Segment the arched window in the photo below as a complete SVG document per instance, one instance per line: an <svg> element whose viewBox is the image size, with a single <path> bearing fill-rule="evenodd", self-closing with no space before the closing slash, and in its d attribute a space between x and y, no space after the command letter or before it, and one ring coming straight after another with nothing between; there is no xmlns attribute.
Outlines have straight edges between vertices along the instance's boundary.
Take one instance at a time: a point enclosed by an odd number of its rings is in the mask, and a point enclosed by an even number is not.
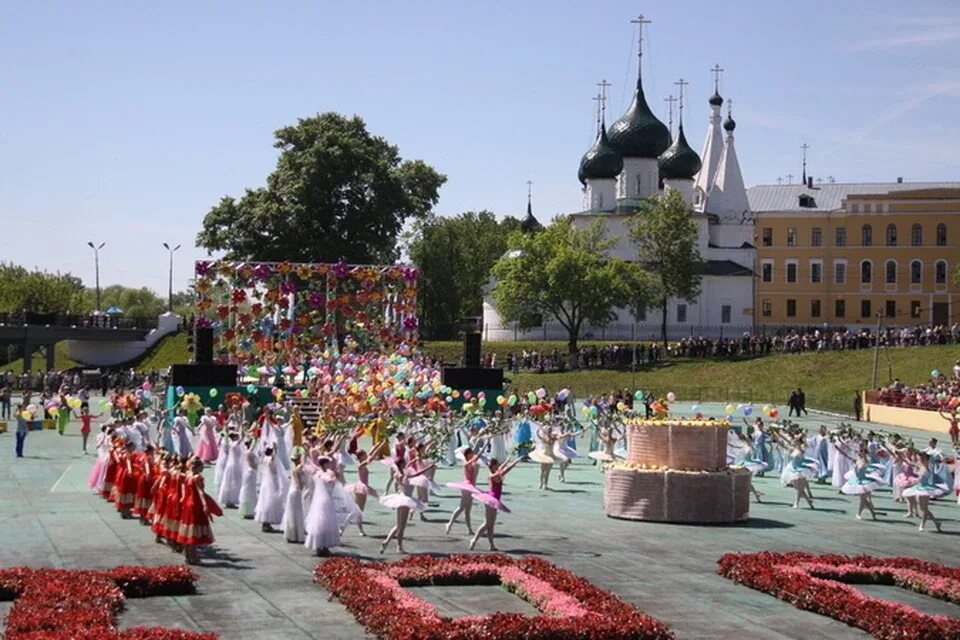
<svg viewBox="0 0 960 640"><path fill-rule="evenodd" d="M888 260L885 264L885 282L888 284L895 284L897 281L897 264L895 260Z"/></svg>
<svg viewBox="0 0 960 640"><path fill-rule="evenodd" d="M866 224L862 226L861 233L861 246L872 246L872 228L870 224Z"/></svg>
<svg viewBox="0 0 960 640"><path fill-rule="evenodd" d="M913 260L910 265L911 273L910 280L911 284L921 284L922 280L922 263L918 260Z"/></svg>
<svg viewBox="0 0 960 640"><path fill-rule="evenodd" d="M919 224L914 224L911 229L911 246L922 246L922 226Z"/></svg>
<svg viewBox="0 0 960 640"><path fill-rule="evenodd" d="M947 229L945 224L941 223L937 225L936 234L936 246L947 246Z"/></svg>
<svg viewBox="0 0 960 640"><path fill-rule="evenodd" d="M872 281L872 263L868 260L863 260L860 265L860 280L862 284L870 284Z"/></svg>
<svg viewBox="0 0 960 640"><path fill-rule="evenodd" d="M895 224L889 224L886 229L886 246L897 246L897 229Z"/></svg>
<svg viewBox="0 0 960 640"><path fill-rule="evenodd" d="M935 284L945 284L947 281L947 264L945 260L940 260L936 262L935 269Z"/></svg>

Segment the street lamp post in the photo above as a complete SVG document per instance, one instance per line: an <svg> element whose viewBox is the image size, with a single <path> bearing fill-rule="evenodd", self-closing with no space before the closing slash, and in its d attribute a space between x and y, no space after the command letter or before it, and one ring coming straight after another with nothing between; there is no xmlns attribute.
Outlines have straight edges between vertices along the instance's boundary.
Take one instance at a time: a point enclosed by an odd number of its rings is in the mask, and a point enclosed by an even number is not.
<svg viewBox="0 0 960 640"><path fill-rule="evenodd" d="M182 246L179 244L171 248L169 244L163 241L163 247L169 251L169 267L168 290L168 311L172 313L173 309L173 303L172 299L173 293L173 254Z"/></svg>
<svg viewBox="0 0 960 640"><path fill-rule="evenodd" d="M93 249L95 256L95 274L96 296L96 308L98 315L101 310L101 292L99 280L99 250L105 246L105 242L100 243L99 245L96 245L91 241L87 243L90 248Z"/></svg>

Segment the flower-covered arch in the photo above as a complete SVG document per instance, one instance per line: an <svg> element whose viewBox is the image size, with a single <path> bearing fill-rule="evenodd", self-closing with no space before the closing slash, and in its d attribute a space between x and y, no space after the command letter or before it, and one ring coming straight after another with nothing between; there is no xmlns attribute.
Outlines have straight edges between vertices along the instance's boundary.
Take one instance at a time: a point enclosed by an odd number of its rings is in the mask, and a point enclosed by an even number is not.
<svg viewBox="0 0 960 640"><path fill-rule="evenodd" d="M197 302L197 326L214 328L214 360L223 363L248 364L271 361L293 362L306 357L317 348L337 350L347 336L356 341L361 348L390 353L401 343L413 344L417 339L418 321L416 315L417 269L402 265L351 265L343 263L240 262L222 261L196 261L195 267Z"/></svg>

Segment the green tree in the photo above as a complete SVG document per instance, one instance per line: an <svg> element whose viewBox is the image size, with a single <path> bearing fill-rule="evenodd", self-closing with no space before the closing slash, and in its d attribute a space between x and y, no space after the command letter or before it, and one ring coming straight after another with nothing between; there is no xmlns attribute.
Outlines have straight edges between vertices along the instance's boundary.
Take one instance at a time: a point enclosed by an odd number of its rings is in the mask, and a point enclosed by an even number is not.
<svg viewBox="0 0 960 640"><path fill-rule="evenodd" d="M424 334L436 339L450 337L463 317L478 316L482 313L483 290L489 280L491 267L507 251L509 234L520 227L520 221L510 216L499 222L491 211L464 212L454 218L431 215L416 222L407 252L419 271L418 288L418 299Z"/></svg>
<svg viewBox="0 0 960 640"><path fill-rule="evenodd" d="M446 178L421 160L401 160L398 149L379 136L371 135L360 117L348 118L335 113L323 113L275 131L275 146L280 152L275 170L267 177L265 188L249 189L238 199L226 196L206 214L196 243L210 251L223 251L228 259L278 261L345 261L355 263L388 263L397 259L397 239L405 221L429 214Z"/></svg>
<svg viewBox="0 0 960 640"><path fill-rule="evenodd" d="M81 280L71 274L51 273L38 270L31 271L11 263L0 262L0 312L14 312L27 311L39 313L54 313L65 314L83 312L84 308L82 295L84 288Z"/></svg>
<svg viewBox="0 0 960 640"><path fill-rule="evenodd" d="M167 301L148 288L133 288L120 285L111 285L101 290L101 304L103 311L113 306L122 309L124 317L133 318L154 318L167 311ZM95 309L96 291L92 287L85 290L85 297L87 309Z"/></svg>
<svg viewBox="0 0 960 640"><path fill-rule="evenodd" d="M492 270L496 280L493 295L497 310L504 319L517 322L521 328L529 328L535 315L552 316L567 332L571 366L575 364L578 340L584 323L601 324L614 319L614 309L629 307L650 290L649 276L640 265L609 256L609 251L616 241L606 238L605 227L600 219L586 229L574 227L568 218L558 218L542 231L533 235L515 231L510 237L511 251L498 260Z"/></svg>
<svg viewBox="0 0 960 640"><path fill-rule="evenodd" d="M630 237L637 248L638 260L650 269L654 278L655 294L662 311L661 336L665 347L667 343L667 315L668 301L671 297L691 301L699 294L703 261L698 250L698 232L696 223L692 219L691 210L677 190L668 190L663 194L654 199L650 208L635 215L631 222Z"/></svg>

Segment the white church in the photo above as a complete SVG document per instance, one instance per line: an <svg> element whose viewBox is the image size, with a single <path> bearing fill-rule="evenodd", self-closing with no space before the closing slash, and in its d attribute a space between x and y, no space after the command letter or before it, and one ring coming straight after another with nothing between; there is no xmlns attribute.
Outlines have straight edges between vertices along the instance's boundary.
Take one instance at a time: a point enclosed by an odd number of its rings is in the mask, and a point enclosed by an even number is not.
<svg viewBox="0 0 960 640"><path fill-rule="evenodd" d="M583 186L583 210L568 215L576 226L587 227L601 217L609 234L618 240L613 250L621 259L636 260L636 250L628 236L628 220L649 205L647 200L668 189L679 191L690 206L699 231L699 252L704 261L699 297L692 301L670 300L668 304L668 335L674 339L693 336L734 337L752 329L755 250L753 221L734 145L735 124L729 108L725 120L720 116L723 103L716 80L714 94L709 98L710 118L702 153L698 155L687 143L683 127L682 95L678 130L674 139L669 128L652 113L643 91L641 63L635 93L627 111L607 129L601 116L595 143L582 157L577 175ZM660 336L661 312L659 307L632 311L628 300L615 321L603 327L587 327L580 339L645 339ZM503 322L493 305L492 282L483 302L484 340L563 339L567 334L559 324L544 316L540 326L522 331L512 323ZM528 202L527 218L523 222L524 231L534 232L539 227Z"/></svg>

